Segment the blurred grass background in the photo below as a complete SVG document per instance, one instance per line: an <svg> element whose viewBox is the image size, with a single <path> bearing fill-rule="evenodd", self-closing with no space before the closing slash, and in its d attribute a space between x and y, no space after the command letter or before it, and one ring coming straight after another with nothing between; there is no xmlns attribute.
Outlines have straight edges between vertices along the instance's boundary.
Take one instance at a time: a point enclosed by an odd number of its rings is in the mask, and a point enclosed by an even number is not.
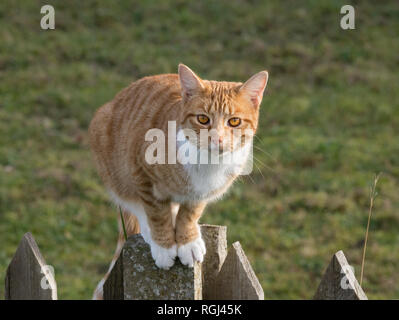
<svg viewBox="0 0 399 320"><path fill-rule="evenodd" d="M95 110L132 81L149 74L176 72L178 63L184 62L205 79L243 81L256 72L266 68L271 75L262 106L259 130L255 144L258 169L235 185L224 199L208 207L202 222L227 225L229 243L240 240L263 286L266 299L310 299L332 255L342 248L359 278L362 249L368 211L369 187L375 173L382 172L371 225L363 286L370 299L399 299L399 93L399 5L398 1L248 1L230 0L186 2L182 1L24 1L2 0L0 4L0 284L4 283L5 270L23 234L31 230L48 263L54 265L60 299L87 299L107 269L117 240L117 211L112 209L93 166L87 140L87 128ZM40 30L40 7L50 3L55 7L56 30ZM340 9L343 4L353 4L356 10L356 30L342 30ZM5 289L0 285L0 298Z"/></svg>

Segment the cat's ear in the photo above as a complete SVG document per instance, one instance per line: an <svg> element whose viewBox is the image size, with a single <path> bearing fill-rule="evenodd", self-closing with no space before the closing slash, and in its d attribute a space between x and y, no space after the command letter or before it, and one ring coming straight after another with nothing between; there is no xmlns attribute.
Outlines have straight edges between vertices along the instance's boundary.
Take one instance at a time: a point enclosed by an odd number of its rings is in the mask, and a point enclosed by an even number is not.
<svg viewBox="0 0 399 320"><path fill-rule="evenodd" d="M254 75L241 86L239 90L240 93L252 102L255 108L258 108L262 100L264 90L265 90L267 84L268 78L268 72L266 71L262 71Z"/></svg>
<svg viewBox="0 0 399 320"><path fill-rule="evenodd" d="M179 78L182 90L182 97L189 97L201 91L204 87L201 80L190 68L183 64L179 64L178 69Z"/></svg>

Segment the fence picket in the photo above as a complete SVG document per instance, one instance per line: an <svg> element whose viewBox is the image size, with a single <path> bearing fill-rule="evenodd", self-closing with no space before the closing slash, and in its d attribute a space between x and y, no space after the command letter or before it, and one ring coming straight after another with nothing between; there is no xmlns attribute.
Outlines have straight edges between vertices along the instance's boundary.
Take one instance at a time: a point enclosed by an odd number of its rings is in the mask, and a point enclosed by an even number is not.
<svg viewBox="0 0 399 320"><path fill-rule="evenodd" d="M242 248L239 242L235 242L229 250L226 258L216 280L217 295L216 299L227 300L264 300L264 292Z"/></svg>
<svg viewBox="0 0 399 320"><path fill-rule="evenodd" d="M144 240L140 234L135 234L128 238L114 267L104 285L104 299L141 300L193 300L202 299L201 268L198 263L192 268L188 268L184 266L177 260L174 266L167 270L159 269L154 263L149 245Z"/></svg>
<svg viewBox="0 0 399 320"><path fill-rule="evenodd" d="M5 283L5 300L57 300L57 289L54 277L40 252L38 247L31 233L26 233L23 237L13 258L7 269Z"/></svg>
<svg viewBox="0 0 399 320"><path fill-rule="evenodd" d="M227 237L226 239L227 230L227 226L205 225L201 225L201 233L206 246L207 251L202 266L203 281L202 292L204 300L212 300L217 299L216 292L216 278L221 269L227 255Z"/></svg>
<svg viewBox="0 0 399 320"><path fill-rule="evenodd" d="M347 260L343 252L344 251L337 251L334 255L323 276L315 295L313 299L318 300L366 300L368 299L363 290L356 279L352 269Z"/></svg>

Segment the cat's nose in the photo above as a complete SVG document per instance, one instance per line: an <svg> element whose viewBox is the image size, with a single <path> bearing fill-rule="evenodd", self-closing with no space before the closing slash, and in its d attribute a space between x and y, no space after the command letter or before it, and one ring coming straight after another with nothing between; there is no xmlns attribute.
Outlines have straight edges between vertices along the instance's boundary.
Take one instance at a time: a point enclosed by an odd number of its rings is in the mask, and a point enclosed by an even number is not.
<svg viewBox="0 0 399 320"><path fill-rule="evenodd" d="M218 145L219 143L219 145L223 143L223 138L220 136L216 137L212 137L211 139L211 142L216 145Z"/></svg>

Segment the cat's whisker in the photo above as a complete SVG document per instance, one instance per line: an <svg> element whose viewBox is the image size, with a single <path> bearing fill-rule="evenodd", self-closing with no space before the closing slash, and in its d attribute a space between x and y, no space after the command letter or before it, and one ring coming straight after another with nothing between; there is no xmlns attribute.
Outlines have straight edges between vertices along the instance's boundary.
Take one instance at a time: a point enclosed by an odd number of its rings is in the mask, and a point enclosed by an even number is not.
<svg viewBox="0 0 399 320"><path fill-rule="evenodd" d="M252 175L248 175L249 180L250 179L253 184L256 184L252 177L250 176Z"/></svg>
<svg viewBox="0 0 399 320"><path fill-rule="evenodd" d="M256 146L254 146L255 150L255 151L259 151L270 159L273 163L277 163L278 162L276 158L277 157L275 157L270 153Z"/></svg>
<svg viewBox="0 0 399 320"><path fill-rule="evenodd" d="M262 172L256 163L255 161L254 164L257 169L261 175L264 181L266 180Z"/></svg>
<svg viewBox="0 0 399 320"><path fill-rule="evenodd" d="M241 177L243 176L237 176L236 180L237 178L237 181L242 182L244 182L243 178Z"/></svg>
<svg viewBox="0 0 399 320"><path fill-rule="evenodd" d="M253 147L257 150L262 152L264 154L268 156L274 160L275 160L275 157L270 153L265 150L264 150L261 148L255 145Z"/></svg>
<svg viewBox="0 0 399 320"><path fill-rule="evenodd" d="M267 169L272 172L275 172L275 169L274 169L263 162L254 156L253 155L254 163L256 162L254 161L258 161L259 165L260 164Z"/></svg>

